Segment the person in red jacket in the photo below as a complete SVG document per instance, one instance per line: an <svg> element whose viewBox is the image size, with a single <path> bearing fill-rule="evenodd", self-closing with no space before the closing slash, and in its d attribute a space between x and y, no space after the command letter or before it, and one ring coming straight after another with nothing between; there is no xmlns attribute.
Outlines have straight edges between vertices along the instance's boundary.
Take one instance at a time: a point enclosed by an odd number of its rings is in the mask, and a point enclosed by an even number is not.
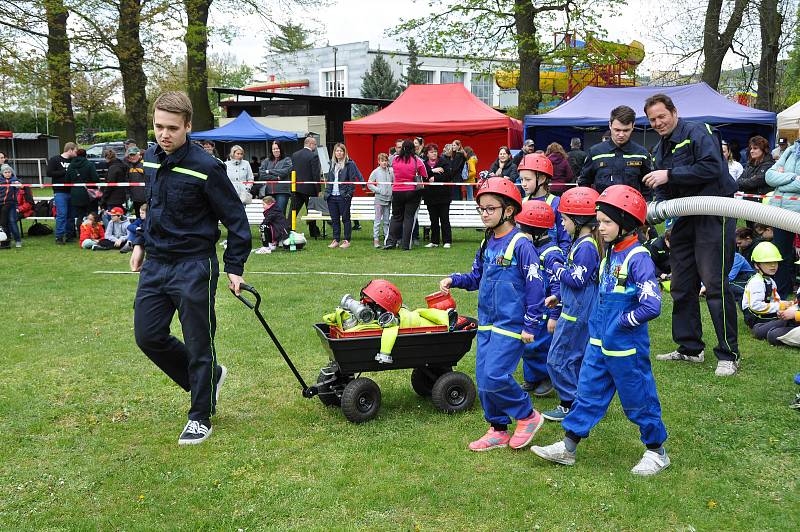
<svg viewBox="0 0 800 532"><path fill-rule="evenodd" d="M550 192L555 195L559 196L568 188L566 184L574 182L574 177L572 169L568 161L568 157L562 146L558 143L554 142L549 144L545 153L547 157L551 162L553 166L553 174L550 186Z"/></svg>
<svg viewBox="0 0 800 532"><path fill-rule="evenodd" d="M89 213L80 227L80 231L79 244L81 248L94 250L97 249L103 249L99 244L100 240L104 238L105 232L103 225L96 220L97 215L94 213Z"/></svg>

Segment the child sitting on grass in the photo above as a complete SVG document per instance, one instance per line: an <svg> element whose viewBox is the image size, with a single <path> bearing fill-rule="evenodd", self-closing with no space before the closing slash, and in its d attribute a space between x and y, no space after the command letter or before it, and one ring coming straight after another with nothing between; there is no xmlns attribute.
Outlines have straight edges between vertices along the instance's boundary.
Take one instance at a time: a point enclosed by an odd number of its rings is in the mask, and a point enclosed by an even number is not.
<svg viewBox="0 0 800 532"><path fill-rule="evenodd" d="M283 213L278 207L275 198L271 196L266 196L262 199L263 213L264 218L260 226L260 231L262 247L254 252L258 254L266 254L270 253L276 249L279 241L282 241L288 237L289 233L289 224Z"/></svg>
<svg viewBox="0 0 800 532"><path fill-rule="evenodd" d="M515 217L521 210L521 196L515 185L508 178L492 177L480 183L476 199L483 224L486 228L485 237L476 255L470 273L454 274L440 282L440 289L447 294L452 287L478 291L478 312L479 324L477 336L476 375L479 396L489 428L485 435L469 444L468 448L473 451L485 451L508 446L518 449L528 445L543 422L541 414L532 408L530 396L522 390L513 375L522 357L524 345L534 341L534 334L541 329L544 312L544 285L539 266L539 259L533 246L515 226ZM518 422L513 437L507 430L513 418Z"/></svg>
<svg viewBox="0 0 800 532"><path fill-rule="evenodd" d="M132 244L136 239L137 230L141 227L146 216L147 208L147 204L145 203L140 206L139 212L139 216L127 225L127 241L124 246L120 249L120 253L127 253L131 251L133 247Z"/></svg>
<svg viewBox="0 0 800 532"><path fill-rule="evenodd" d="M105 232L103 225L97 221L97 215L94 213L89 213L80 228L79 246L83 249L88 249L92 250L103 249L99 245L100 240L104 238Z"/></svg>
<svg viewBox="0 0 800 532"><path fill-rule="evenodd" d="M577 445L605 415L616 391L626 417L639 426L641 440L647 447L640 461L630 472L637 475L654 475L671 465L663 444L668 437L661 414L661 408L650 363L650 339L646 323L660 315L661 300L653 262L646 250L638 241L636 229L645 222L647 206L641 194L630 186L614 185L605 189L596 202L599 231L608 249L608 255L600 264L599 300L589 322L589 344L586 349L581 367L576 397L572 409L561 422L566 434L563 440L545 447L534 446L530 450L546 460L567 465L575 464Z"/></svg>
<svg viewBox="0 0 800 532"><path fill-rule="evenodd" d="M770 324L778 318L779 311L783 310L789 305L780 300L776 285L771 277L776 273L782 258L778 248L770 242L761 242L753 249L752 260L756 272L747 283L741 303L745 322L757 338L765 339L770 329Z"/></svg>

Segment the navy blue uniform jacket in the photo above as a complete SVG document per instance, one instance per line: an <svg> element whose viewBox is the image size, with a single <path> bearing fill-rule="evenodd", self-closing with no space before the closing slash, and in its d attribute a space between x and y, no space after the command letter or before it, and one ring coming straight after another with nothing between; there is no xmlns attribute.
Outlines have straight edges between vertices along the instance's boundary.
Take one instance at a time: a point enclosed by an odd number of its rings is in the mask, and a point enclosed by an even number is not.
<svg viewBox="0 0 800 532"><path fill-rule="evenodd" d="M578 181L579 186L594 187L599 193L610 186L622 184L630 186L642 192L647 188L642 183L641 179L651 171L651 158L649 152L642 146L630 140L622 146L618 146L610 140L595 145L590 148Z"/></svg>
<svg viewBox="0 0 800 532"><path fill-rule="evenodd" d="M209 258L216 255L215 245L221 234L217 224L221 221L228 230L227 247L223 257L225 272L243 276L244 264L251 250L251 234L244 208L228 177L223 164L187 139L186 143L170 155L157 145L148 149L144 155L143 163L147 184L146 196L149 209L143 225L143 236L136 244L143 243L148 258L170 263Z"/></svg>
<svg viewBox="0 0 800 532"><path fill-rule="evenodd" d="M668 138L662 138L655 150L656 169L668 169L670 178L667 183L657 188L656 195L659 199L669 199L696 196L732 196L738 187L729 172L727 164L722 155L720 141L714 130L706 124L685 121L679 118L677 124Z"/></svg>

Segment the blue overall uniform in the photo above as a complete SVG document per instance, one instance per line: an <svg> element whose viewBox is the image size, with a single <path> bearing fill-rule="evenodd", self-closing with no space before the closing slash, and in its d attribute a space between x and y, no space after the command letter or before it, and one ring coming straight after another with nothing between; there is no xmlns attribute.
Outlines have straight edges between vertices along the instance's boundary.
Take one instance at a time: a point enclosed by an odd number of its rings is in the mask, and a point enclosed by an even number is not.
<svg viewBox="0 0 800 532"><path fill-rule="evenodd" d="M566 264L557 265L554 274L560 285L562 308L550 350L547 356L547 366L551 381L562 402L570 403L574 401L582 361L589 339L589 322L596 309L598 289L598 273L600 258L597 243L590 234L576 239L568 255Z"/></svg>
<svg viewBox="0 0 800 532"><path fill-rule="evenodd" d="M548 193L547 195L538 197L523 196L523 203L529 200L545 201L553 210L555 214L555 222L554 227L548 230L548 234L552 242L556 244L561 250L564 256L568 254L571 246L572 240L569 234L564 227L561 213L557 210L560 203L560 197Z"/></svg>
<svg viewBox="0 0 800 532"><path fill-rule="evenodd" d="M601 264L598 306L589 320L590 337L580 372L577 393L572 409L563 420L562 425L568 437L577 441L588 436L592 428L603 418L616 391L626 416L640 428L642 442L649 448L659 448L668 436L661 418L661 408L649 359L650 341L646 322L660 314L661 298L654 272L654 265L645 248L632 236L615 246L610 255Z"/></svg>
<svg viewBox="0 0 800 532"><path fill-rule="evenodd" d="M553 337L546 327L549 319L558 320L561 313L561 305L554 308L545 309L545 313L542 317L542 324L540 328L534 335L534 341L524 345L523 362L523 376L525 382L535 384L550 378L547 366L547 357ZM563 263L564 257L559 246L551 244L551 240L548 236L538 247L534 245L540 260L539 268L542 273L546 298L552 295L561 300L559 283L554 274L556 266Z"/></svg>
<svg viewBox="0 0 800 532"><path fill-rule="evenodd" d="M473 291L478 289L478 316L479 324L477 336L476 375L479 396L486 420L493 425L507 425L514 419L524 419L533 412L530 397L522 389L513 376L523 354L522 331L533 335L540 329L544 312L544 285L535 248L522 232L515 228L507 234L499 238L491 237L484 251L482 261L478 250L470 273L452 275L452 287Z"/></svg>
<svg viewBox="0 0 800 532"><path fill-rule="evenodd" d="M600 194L609 186L622 184L630 186L647 195L651 190L642 184L642 178L651 171L651 157L646 148L631 140L621 146L616 145L611 139L594 145L589 150L581 174L577 181L579 186L586 187L592 187Z"/></svg>
<svg viewBox="0 0 800 532"><path fill-rule="evenodd" d="M215 245L220 236L218 225L221 220L228 230L228 245L224 255L225 272L241 276L251 248L251 234L244 208L227 175L224 165L187 139L186 143L169 155L159 145L145 151L143 165L147 183L146 196L149 208L140 234L134 244L144 246L146 257L140 273L134 306L134 328L137 345L150 359L176 383L191 394L191 405L188 420L207 421L215 409L215 390L220 374L214 343L216 324L214 302L219 270ZM170 333L170 326L176 310L181 323L183 343Z"/></svg>

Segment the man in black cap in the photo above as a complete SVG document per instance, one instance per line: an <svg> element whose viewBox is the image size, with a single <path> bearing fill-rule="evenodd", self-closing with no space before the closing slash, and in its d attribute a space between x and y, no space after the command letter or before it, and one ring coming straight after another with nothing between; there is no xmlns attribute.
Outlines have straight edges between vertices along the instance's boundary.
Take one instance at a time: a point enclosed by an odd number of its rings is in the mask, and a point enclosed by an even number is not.
<svg viewBox="0 0 800 532"><path fill-rule="evenodd" d="M773 160L777 161L781 156L786 149L787 149L788 145L787 138L781 137L778 141L778 146L774 149L773 149L771 153Z"/></svg>
<svg viewBox="0 0 800 532"><path fill-rule="evenodd" d="M527 139L523 144L522 148L512 159L513 163L518 166L525 155L529 154L534 153L535 147L533 139Z"/></svg>

